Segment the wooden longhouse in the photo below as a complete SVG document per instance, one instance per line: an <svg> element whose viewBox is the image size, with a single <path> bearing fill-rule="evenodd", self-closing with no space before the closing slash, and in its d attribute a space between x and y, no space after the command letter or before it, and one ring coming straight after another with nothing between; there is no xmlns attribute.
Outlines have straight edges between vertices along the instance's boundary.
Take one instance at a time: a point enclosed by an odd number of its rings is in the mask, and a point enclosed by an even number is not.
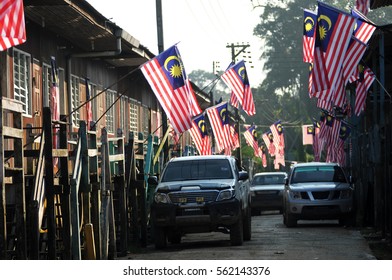
<svg viewBox="0 0 392 280"><path fill-rule="evenodd" d="M149 189L144 180L144 174L158 173L163 163L153 159L163 136L161 108L150 87L139 69L141 65L155 56L134 37L102 15L87 2L82 0L24 0L24 8L27 38L26 42L0 52L0 79L1 107L0 138L2 150L0 167L0 259L113 259L119 254L125 254L133 246L145 246L147 242ZM53 80L52 69L58 69L56 77L59 93L60 121L52 121L51 87ZM179 143L183 150L193 151L190 136L185 133ZM193 85L200 103L209 104L208 97ZM88 123L86 103L89 96L92 107L92 122ZM169 143L174 144L169 136Z"/></svg>

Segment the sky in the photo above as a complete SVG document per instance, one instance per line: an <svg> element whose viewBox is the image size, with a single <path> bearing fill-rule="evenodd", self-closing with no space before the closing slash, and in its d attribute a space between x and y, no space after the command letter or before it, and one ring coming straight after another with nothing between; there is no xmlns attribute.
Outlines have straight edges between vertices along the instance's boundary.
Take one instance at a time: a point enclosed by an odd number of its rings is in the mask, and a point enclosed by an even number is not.
<svg viewBox="0 0 392 280"><path fill-rule="evenodd" d="M245 62L251 87L257 87L265 77L260 59L262 51L262 40L253 35L253 30L259 21L260 7L254 8L251 0L162 0L163 35L164 41L164 50L176 44L182 57L186 74L199 69L212 72L214 60L218 62L223 72L231 62L231 48L227 48L227 44L248 44L251 46L246 49L250 53L242 53L237 57L242 58L242 54L246 55ZM87 0L95 9L138 40L154 54L158 54L156 11L156 0ZM260 0L252 2L261 2L269 0Z"/></svg>

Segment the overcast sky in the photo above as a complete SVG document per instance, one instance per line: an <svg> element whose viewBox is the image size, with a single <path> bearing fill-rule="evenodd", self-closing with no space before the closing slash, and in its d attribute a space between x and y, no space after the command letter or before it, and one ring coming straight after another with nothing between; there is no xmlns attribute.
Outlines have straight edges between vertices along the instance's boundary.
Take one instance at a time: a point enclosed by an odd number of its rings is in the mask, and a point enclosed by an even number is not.
<svg viewBox="0 0 392 280"><path fill-rule="evenodd" d="M251 45L249 49L252 63L248 63L246 58L246 64L250 83L252 87L257 87L263 78L262 65L259 59L261 52L261 40L253 35L253 29L259 20L260 8L253 8L251 0L162 0L163 26L164 48L168 48L177 43L187 73L199 69L212 72L213 68L213 61L219 61L223 71L231 62L231 52L226 44L247 43ZM107 18L129 33L155 54L158 54L156 19L156 0L87 0L91 5Z"/></svg>

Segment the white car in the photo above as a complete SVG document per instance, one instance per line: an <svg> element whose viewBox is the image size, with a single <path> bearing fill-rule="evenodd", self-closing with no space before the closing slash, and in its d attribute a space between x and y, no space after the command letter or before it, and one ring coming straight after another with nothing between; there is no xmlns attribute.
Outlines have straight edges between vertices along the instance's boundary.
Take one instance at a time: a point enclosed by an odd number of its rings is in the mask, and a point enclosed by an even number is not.
<svg viewBox="0 0 392 280"><path fill-rule="evenodd" d="M293 166L286 182L283 197L283 218L284 224L288 227L296 226L298 220L309 220L338 219L340 224L347 224L349 217L353 209L353 187L352 180L348 180L343 169L338 164L334 163L310 162L312 163L300 163Z"/></svg>
<svg viewBox="0 0 392 280"><path fill-rule="evenodd" d="M254 175L252 179L250 188L251 196L251 204L252 214L255 215L260 214L260 211L265 210L279 210L282 214L283 204L283 194L285 181L287 177L287 172L261 172Z"/></svg>

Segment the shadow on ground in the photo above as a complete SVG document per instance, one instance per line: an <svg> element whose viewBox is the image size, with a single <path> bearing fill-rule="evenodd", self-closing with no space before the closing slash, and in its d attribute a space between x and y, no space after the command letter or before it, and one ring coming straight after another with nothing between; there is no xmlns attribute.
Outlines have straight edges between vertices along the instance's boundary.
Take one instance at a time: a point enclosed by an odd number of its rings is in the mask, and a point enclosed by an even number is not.
<svg viewBox="0 0 392 280"><path fill-rule="evenodd" d="M381 232L376 231L372 228L367 228L362 230L361 229L361 233L367 241L372 252L375 257L379 260L392 260L392 242L384 237Z"/></svg>

